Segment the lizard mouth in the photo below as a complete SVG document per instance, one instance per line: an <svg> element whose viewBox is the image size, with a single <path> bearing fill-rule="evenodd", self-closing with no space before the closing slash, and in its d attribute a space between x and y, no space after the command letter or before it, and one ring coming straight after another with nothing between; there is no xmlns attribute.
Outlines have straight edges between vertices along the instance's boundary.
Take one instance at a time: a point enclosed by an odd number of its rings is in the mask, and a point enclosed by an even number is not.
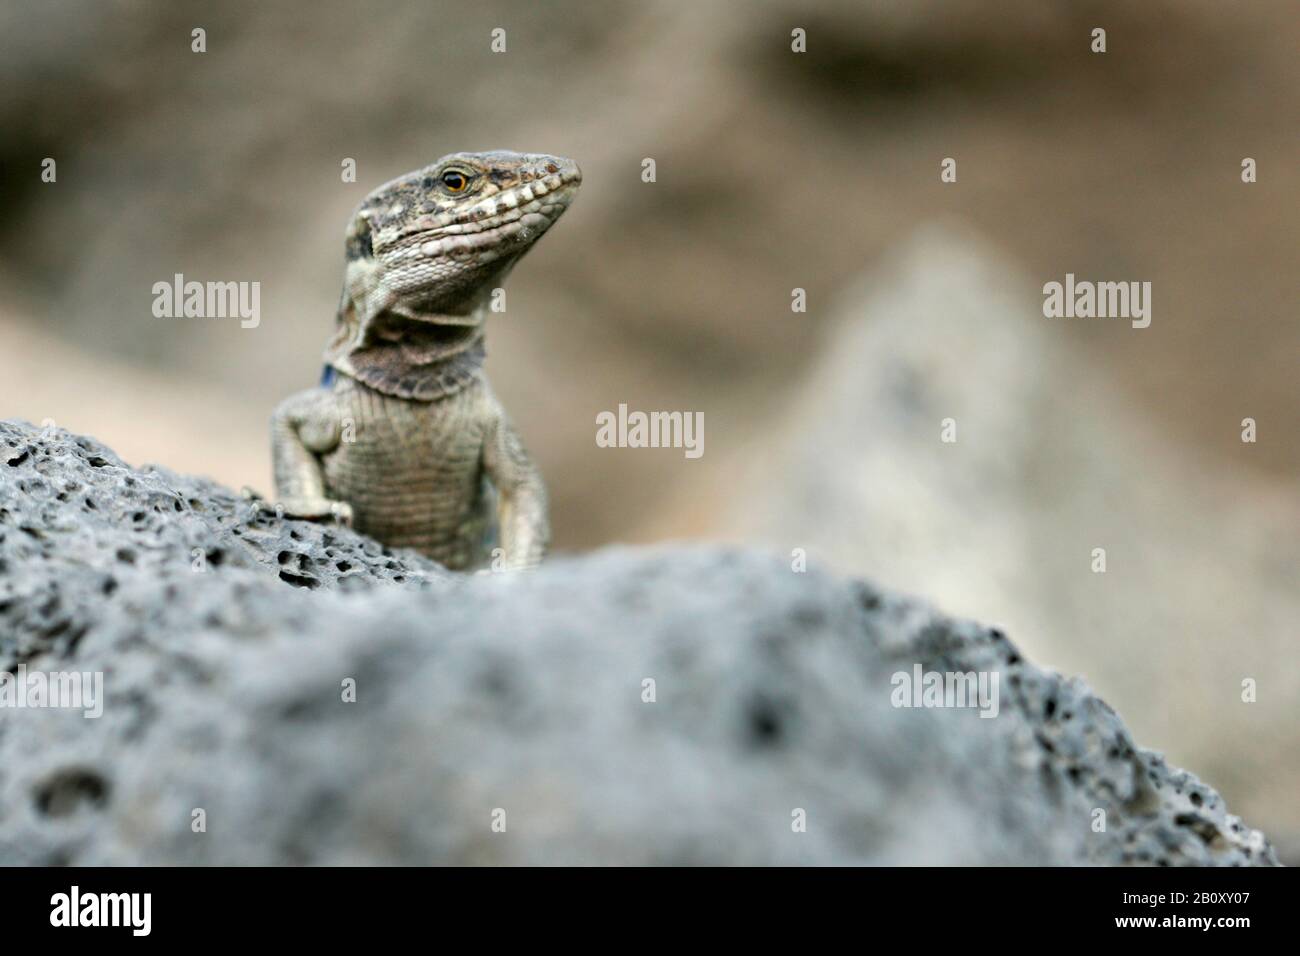
<svg viewBox="0 0 1300 956"><path fill-rule="evenodd" d="M508 254L521 252L544 233L567 209L577 191L580 180L555 176L553 185L542 181L488 197L464 212L453 223L420 222L399 234L388 248L375 251L391 266L410 265L412 260L447 258L455 259L468 258L485 264Z"/></svg>
<svg viewBox="0 0 1300 956"><path fill-rule="evenodd" d="M412 250L421 258L470 258L480 263L487 263L513 252L520 252L544 233L556 220L563 207L548 206L502 217L497 221L485 221L472 224L474 228L450 234L444 231L433 232L420 237Z"/></svg>

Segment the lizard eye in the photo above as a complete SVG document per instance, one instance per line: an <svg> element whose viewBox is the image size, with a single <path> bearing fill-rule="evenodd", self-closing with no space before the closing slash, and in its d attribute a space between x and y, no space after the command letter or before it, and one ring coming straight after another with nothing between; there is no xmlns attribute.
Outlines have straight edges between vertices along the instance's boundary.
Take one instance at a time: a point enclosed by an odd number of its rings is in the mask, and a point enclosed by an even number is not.
<svg viewBox="0 0 1300 956"><path fill-rule="evenodd" d="M451 193L462 193L468 186L470 181L468 175L456 170L448 170L441 175L441 184Z"/></svg>

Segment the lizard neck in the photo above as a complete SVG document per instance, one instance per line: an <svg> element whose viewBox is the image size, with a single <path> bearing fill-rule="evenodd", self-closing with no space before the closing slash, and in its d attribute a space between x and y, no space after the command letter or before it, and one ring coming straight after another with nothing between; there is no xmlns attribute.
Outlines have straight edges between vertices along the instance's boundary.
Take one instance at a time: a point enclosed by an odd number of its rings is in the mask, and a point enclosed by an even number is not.
<svg viewBox="0 0 1300 956"><path fill-rule="evenodd" d="M345 322L325 350L325 362L340 372L381 393L406 400L435 401L456 394L478 377L485 358L483 315L477 310L469 316L424 316L414 319L389 312L382 313L358 329L349 329Z"/></svg>

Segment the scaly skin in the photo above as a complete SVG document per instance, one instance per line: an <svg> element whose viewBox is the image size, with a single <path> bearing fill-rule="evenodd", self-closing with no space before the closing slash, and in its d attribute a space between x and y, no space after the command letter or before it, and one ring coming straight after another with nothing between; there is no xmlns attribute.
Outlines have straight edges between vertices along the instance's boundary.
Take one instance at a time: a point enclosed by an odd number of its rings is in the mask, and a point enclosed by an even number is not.
<svg viewBox="0 0 1300 956"><path fill-rule="evenodd" d="M576 163L559 157L496 151L454 154L376 189L358 208L347 231L347 268L336 333L325 351L327 371L322 387L294 395L279 406L272 419L272 445L278 505L292 516L343 520L392 547L413 547L452 569L473 568L489 558L495 529L507 569L531 568L543 558L549 538L545 488L518 436L489 387L481 366L483 325L490 298L516 262L568 207L582 179Z"/></svg>

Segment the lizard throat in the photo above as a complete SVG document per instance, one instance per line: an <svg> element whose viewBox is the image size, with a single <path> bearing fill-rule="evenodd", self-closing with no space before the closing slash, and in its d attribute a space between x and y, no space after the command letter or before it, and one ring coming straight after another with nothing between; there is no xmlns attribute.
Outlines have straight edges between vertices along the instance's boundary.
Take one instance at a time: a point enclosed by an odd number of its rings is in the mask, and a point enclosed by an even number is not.
<svg viewBox="0 0 1300 956"><path fill-rule="evenodd" d="M338 335L325 350L326 363L340 372L386 395L414 401L434 401L451 396L462 390L480 375L485 355L482 324L456 325L414 322L390 314L376 318L364 342L358 343L349 335Z"/></svg>

